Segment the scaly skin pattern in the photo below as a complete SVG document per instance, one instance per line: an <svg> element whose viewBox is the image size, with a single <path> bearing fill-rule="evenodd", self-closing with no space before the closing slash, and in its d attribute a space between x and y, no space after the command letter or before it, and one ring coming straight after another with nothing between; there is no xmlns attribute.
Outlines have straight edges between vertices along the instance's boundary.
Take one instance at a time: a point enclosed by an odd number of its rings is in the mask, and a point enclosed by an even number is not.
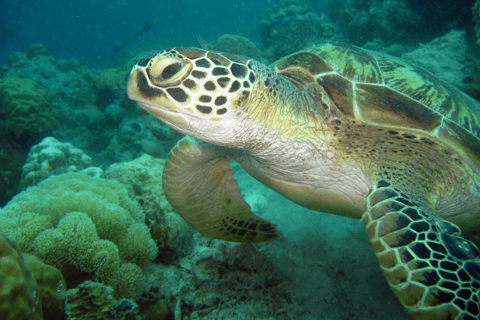
<svg viewBox="0 0 480 320"><path fill-rule="evenodd" d="M147 111L173 128L190 136L181 140L169 155L164 174L164 186L167 198L181 216L203 234L229 241L267 241L280 237L275 226L255 215L241 196L229 165L228 157L238 161L247 172L262 183L302 206L315 210L362 219L381 266L394 292L414 319L479 319L480 252L473 243L461 237L460 228L471 231L480 226L479 145L476 136L479 120L475 112L480 106L456 90L425 73L398 62L378 57L354 47L326 45L280 59L271 68L244 57L192 48L177 48L161 51L142 60L133 68L128 85L128 95Z"/></svg>
<svg viewBox="0 0 480 320"><path fill-rule="evenodd" d="M461 230L455 225L436 216L422 202L401 192L386 181L382 180L374 185L367 201L367 211L362 218L381 267L392 289L400 301L415 319L479 319L480 286L480 266L479 251L473 243L461 237Z"/></svg>

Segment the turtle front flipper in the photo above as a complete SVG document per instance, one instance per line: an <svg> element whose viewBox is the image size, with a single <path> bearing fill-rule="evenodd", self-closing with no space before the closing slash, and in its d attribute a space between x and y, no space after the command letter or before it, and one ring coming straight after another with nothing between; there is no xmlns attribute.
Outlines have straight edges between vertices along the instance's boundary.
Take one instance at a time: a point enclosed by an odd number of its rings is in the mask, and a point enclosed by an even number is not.
<svg viewBox="0 0 480 320"><path fill-rule="evenodd" d="M225 148L217 147L186 136L172 149L166 162L163 178L163 184L166 197L170 203L181 216L185 220L197 230L204 235L227 241L242 242L261 242L280 238L275 225L255 215L240 193L237 182L233 176L234 171L229 167L230 161L227 157Z"/></svg>
<svg viewBox="0 0 480 320"><path fill-rule="evenodd" d="M480 285L480 266L479 251L473 243L461 237L461 231L457 226L440 218L428 209L422 202L402 193L388 182L380 181L374 185L367 199L367 211L362 217L366 230L382 269L393 291L414 319L451 320L479 319Z"/></svg>

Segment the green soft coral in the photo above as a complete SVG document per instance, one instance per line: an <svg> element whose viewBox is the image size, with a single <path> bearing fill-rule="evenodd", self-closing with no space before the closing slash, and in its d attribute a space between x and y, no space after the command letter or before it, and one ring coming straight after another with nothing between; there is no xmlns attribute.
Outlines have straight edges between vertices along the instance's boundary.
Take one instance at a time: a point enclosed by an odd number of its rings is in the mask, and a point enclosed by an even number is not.
<svg viewBox="0 0 480 320"><path fill-rule="evenodd" d="M61 270L72 265L85 272L94 272L97 280L112 286L119 286L119 291L124 296L134 295L139 289L138 285L132 286L130 291L120 287L120 283L125 282L126 273L121 271L124 263L135 264L136 270L130 274L141 282L141 278L138 275L140 268L156 257L158 250L145 224L145 216L140 206L129 197L125 186L116 181L97 178L81 173L68 173L51 177L19 194L0 211L0 222L5 233L17 242L23 252L33 254Z"/></svg>
<svg viewBox="0 0 480 320"><path fill-rule="evenodd" d="M111 242L107 240L101 240L97 234L95 226L93 222L87 214L80 212L72 212L66 214L59 222L56 228L43 231L35 239L35 250L42 260L61 269L73 265L85 272L95 272L98 279L111 285L116 279L116 274L120 266L120 261L117 247Z"/></svg>

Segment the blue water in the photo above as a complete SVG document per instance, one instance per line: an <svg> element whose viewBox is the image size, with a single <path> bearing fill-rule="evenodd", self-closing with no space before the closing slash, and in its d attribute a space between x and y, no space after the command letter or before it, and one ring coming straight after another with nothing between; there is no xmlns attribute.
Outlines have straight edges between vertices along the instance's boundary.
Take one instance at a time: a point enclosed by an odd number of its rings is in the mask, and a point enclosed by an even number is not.
<svg viewBox="0 0 480 320"><path fill-rule="evenodd" d="M277 0L263 0L223 1L217 0L200 2L188 0L173 1L97 0L75 0L67 1L56 0L33 1L3 0L0 4L1 19L0 26L0 63L4 63L7 56L13 51L24 51L31 44L36 42L43 43L55 58L76 58L89 65L100 66L120 42L147 23L158 19L157 23L142 37L137 39L136 45L152 49L168 46L199 46L196 38L200 36L208 42L216 39L221 35L226 33L242 35L252 39L258 39L256 25L270 6L280 1Z"/></svg>

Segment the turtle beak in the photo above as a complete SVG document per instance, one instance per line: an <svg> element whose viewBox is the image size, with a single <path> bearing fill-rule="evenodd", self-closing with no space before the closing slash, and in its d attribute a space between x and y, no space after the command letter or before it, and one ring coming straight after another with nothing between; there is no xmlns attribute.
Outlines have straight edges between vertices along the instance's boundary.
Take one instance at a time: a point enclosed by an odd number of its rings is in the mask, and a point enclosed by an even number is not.
<svg viewBox="0 0 480 320"><path fill-rule="evenodd" d="M136 101L143 107L143 104L147 103L153 107L170 110L171 111L176 111L177 107L169 101L166 94L164 90L155 86L148 80L148 76L145 67L137 65L135 65L132 70L128 80L127 87L127 94L130 99ZM146 110L150 112L150 110Z"/></svg>
<svg viewBox="0 0 480 320"><path fill-rule="evenodd" d="M133 67L127 85L127 94L130 99L138 103L140 107L160 120L178 131L186 134L185 128L191 127L192 123L187 116L179 112L178 108L170 102L163 90L154 86L148 81L145 67L138 64ZM140 62L143 63L144 59Z"/></svg>
<svg viewBox="0 0 480 320"><path fill-rule="evenodd" d="M127 94L130 99L136 101L143 100L146 92L152 91L152 89L148 82L144 71L144 67L139 67L138 64L133 67L128 80L127 85Z"/></svg>

